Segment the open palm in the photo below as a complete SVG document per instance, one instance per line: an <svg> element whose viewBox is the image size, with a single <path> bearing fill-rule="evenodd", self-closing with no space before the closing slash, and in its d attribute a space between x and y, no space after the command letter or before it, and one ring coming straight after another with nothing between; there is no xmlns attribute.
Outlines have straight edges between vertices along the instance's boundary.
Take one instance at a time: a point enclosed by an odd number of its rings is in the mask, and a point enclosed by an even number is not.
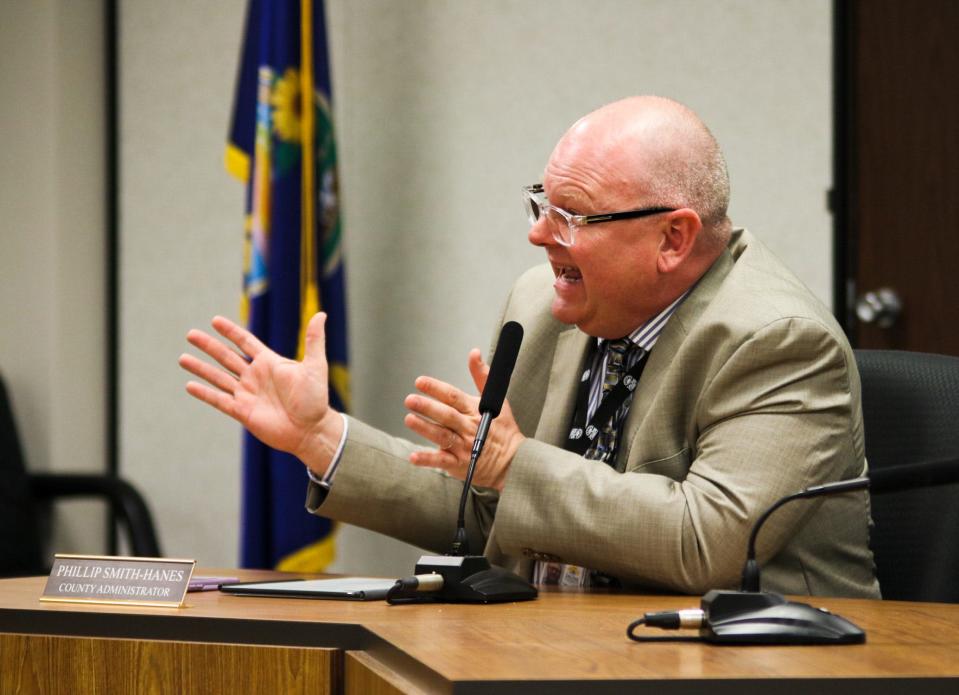
<svg viewBox="0 0 959 695"><path fill-rule="evenodd" d="M267 347L248 331L223 317L215 317L212 323L215 330L238 349L239 353L224 342L202 331L192 329L186 337L191 344L215 360L221 369L186 353L179 360L181 367L208 383L189 382L186 389L190 394L235 419L267 445L305 458L326 417L330 414L327 378L328 367L325 357L324 314L318 314L311 321L307 330L304 361L299 362L282 357Z"/></svg>

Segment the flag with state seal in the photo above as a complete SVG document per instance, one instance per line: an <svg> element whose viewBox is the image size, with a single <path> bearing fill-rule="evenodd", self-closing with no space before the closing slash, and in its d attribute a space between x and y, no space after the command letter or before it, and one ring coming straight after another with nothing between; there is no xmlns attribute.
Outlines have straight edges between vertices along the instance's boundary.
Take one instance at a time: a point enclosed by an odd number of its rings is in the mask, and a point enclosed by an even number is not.
<svg viewBox="0 0 959 695"><path fill-rule="evenodd" d="M331 404L343 412L349 411L349 384L342 230L338 204L337 158L332 126L331 84L323 0L249 0L226 157L226 169L246 185L242 313L248 328L279 355L302 359L305 328L311 316L321 310L328 314L326 328ZM243 444L241 566L303 572L321 572L334 558L334 523L304 511L307 470L293 457L265 446L245 431Z"/></svg>

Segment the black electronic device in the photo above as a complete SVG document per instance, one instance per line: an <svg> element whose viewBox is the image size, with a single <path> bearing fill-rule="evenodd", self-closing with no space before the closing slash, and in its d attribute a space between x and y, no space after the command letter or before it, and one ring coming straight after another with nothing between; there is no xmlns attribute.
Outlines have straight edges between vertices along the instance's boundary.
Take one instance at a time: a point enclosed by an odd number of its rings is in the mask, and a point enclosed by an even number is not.
<svg viewBox="0 0 959 695"><path fill-rule="evenodd" d="M492 566L484 556L421 556L414 569L417 586L411 586L409 580L400 580L398 584L405 581L404 590L430 591L434 600L447 602L487 603L522 601L536 598L537 590L521 577L500 567Z"/></svg>
<svg viewBox="0 0 959 695"><path fill-rule="evenodd" d="M842 617L822 608L817 608L805 603L789 601L779 594L768 592L754 593L712 590L702 597L701 606L705 618L699 634L706 642L740 644L852 644L865 642L865 634L859 627Z"/></svg>
<svg viewBox="0 0 959 695"><path fill-rule="evenodd" d="M711 590L704 595L699 609L648 613L628 626L627 635L635 641L659 641L663 637L645 637L635 634L635 629L642 625L667 629L684 628L699 628L699 640L720 644L856 644L865 642L865 634L859 627L842 617L805 603L789 601L779 594L761 591L760 572L755 556L755 544L761 527L773 512L790 501L862 489L869 486L870 478L861 477L810 487L781 499L768 508L755 523L750 535L740 591Z"/></svg>
<svg viewBox="0 0 959 695"><path fill-rule="evenodd" d="M465 527L465 511L473 475L493 419L500 413L522 340L524 331L519 323L510 320L502 328L479 405L480 421L474 441L459 505L456 530L450 554L438 556L425 555L419 559L414 570L415 576L398 580L387 596L389 603L434 601L480 603L510 602L535 599L538 593L536 588L520 577L504 569L492 566L483 555L470 555Z"/></svg>

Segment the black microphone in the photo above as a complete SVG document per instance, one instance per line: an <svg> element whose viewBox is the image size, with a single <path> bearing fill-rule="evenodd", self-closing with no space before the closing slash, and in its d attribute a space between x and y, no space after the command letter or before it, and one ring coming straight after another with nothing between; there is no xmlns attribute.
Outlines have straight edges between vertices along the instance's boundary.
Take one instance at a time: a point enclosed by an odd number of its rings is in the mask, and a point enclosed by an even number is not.
<svg viewBox="0 0 959 695"><path fill-rule="evenodd" d="M699 638L704 641L721 644L855 644L865 642L865 634L859 627L840 616L804 603L787 601L781 594L760 591L760 571L755 556L755 544L760 530L768 518L783 505L792 501L863 489L870 486L870 477L860 477L810 487L780 499L772 505L757 519L750 534L740 591L711 590L702 597L700 609L648 613L628 626L627 635L635 641L655 641L663 638L637 636L633 631L641 625L671 629L691 627L699 629Z"/></svg>
<svg viewBox="0 0 959 695"><path fill-rule="evenodd" d="M486 441L492 420L500 414L522 341L524 332L522 326L513 320L505 324L501 330L490 368L478 408L481 418L473 443L470 460L460 500L456 532L451 551L451 555L464 556L469 554L468 542L465 529L465 512L468 496L476 465Z"/></svg>
<svg viewBox="0 0 959 695"><path fill-rule="evenodd" d="M500 414L523 337L523 327L518 323L510 320L502 328L479 405L481 418L474 441L459 506L456 531L450 554L443 556L422 556L414 568L414 577L398 580L387 596L389 603L432 601L484 603L527 600L536 598L537 590L522 578L501 568L491 566L483 555L470 555L465 527L465 511L472 479L493 419Z"/></svg>
<svg viewBox="0 0 959 695"><path fill-rule="evenodd" d="M500 414L515 364L524 335L523 327L517 322L509 321L502 327L494 354L493 359L484 389L480 399L479 410L481 414L489 413L494 418Z"/></svg>

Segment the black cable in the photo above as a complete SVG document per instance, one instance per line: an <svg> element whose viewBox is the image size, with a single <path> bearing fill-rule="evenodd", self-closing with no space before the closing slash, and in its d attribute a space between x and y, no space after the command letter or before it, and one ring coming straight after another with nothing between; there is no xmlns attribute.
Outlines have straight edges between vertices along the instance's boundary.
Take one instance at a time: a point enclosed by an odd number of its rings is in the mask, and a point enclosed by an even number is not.
<svg viewBox="0 0 959 695"><path fill-rule="evenodd" d="M630 623L627 629L627 635L630 639L637 640L639 639L634 635L634 630L638 627L645 625L645 617L641 617Z"/></svg>

